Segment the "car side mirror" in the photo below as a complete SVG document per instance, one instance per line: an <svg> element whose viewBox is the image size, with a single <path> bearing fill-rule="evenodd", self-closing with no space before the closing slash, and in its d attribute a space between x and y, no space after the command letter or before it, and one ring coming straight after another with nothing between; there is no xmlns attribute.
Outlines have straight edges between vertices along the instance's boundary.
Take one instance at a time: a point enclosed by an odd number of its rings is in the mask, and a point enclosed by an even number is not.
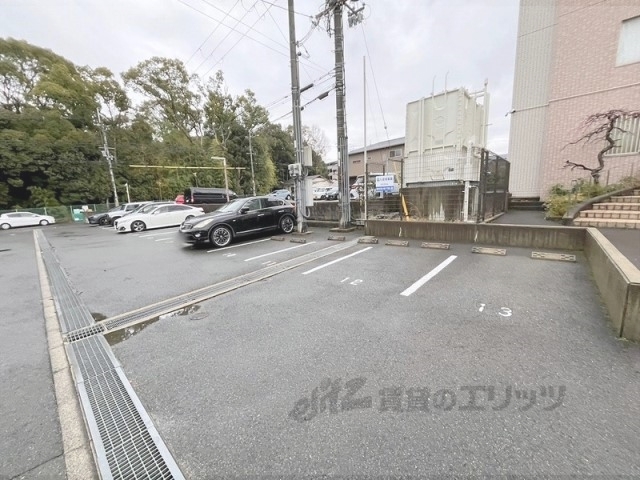
<svg viewBox="0 0 640 480"><path fill-rule="evenodd" d="M249 207L243 207L240 209L240 213L244 214L248 212L249 211Z"/></svg>

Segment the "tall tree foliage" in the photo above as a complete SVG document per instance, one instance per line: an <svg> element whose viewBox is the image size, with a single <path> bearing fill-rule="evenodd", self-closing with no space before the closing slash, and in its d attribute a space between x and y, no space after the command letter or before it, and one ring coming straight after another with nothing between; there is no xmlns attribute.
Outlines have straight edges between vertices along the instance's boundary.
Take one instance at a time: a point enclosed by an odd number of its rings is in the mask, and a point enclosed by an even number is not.
<svg viewBox="0 0 640 480"><path fill-rule="evenodd" d="M132 199L169 199L189 186L224 186L223 173L220 169L158 169L154 167L202 167L223 166L215 157L224 157L229 167L230 186L242 195L253 192L252 162L257 193L265 193L288 180L287 165L296 161L290 129L269 123L267 110L258 103L253 92L247 90L236 96L229 94L222 72L218 72L206 82L188 72L181 60L156 57L143 61L117 77L107 68L78 67L52 51L9 38L0 40L0 208L100 202L113 199L105 161L102 154L103 128L115 159L114 170L121 201L125 182L129 187ZM323 135L320 130L308 128L304 140L313 147L316 173L322 173ZM136 168L134 164L155 168Z"/></svg>

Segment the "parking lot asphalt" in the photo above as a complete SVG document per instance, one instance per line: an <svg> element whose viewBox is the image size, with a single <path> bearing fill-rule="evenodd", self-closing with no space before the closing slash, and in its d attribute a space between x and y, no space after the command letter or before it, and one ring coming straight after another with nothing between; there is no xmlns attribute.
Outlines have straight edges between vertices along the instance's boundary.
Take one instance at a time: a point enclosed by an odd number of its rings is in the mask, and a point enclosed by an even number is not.
<svg viewBox="0 0 640 480"><path fill-rule="evenodd" d="M32 228L2 232L0 239L0 335L0 438L0 478L63 478L65 474L62 440L53 383L53 377L48 349L33 241Z"/></svg>
<svg viewBox="0 0 640 480"><path fill-rule="evenodd" d="M393 475L640 475L640 452L636 446L640 433L640 347L615 338L583 255L574 262L532 260L530 249L507 248L506 255L471 254L471 245L452 245L450 250L423 249L416 240L407 247L355 243L362 230L347 234L347 248L167 316L108 335L113 351L186 478L208 478L212 476ZM335 245L326 229L314 228L304 244L255 237L221 250L184 246L174 228L121 236L108 229L83 225L60 225L45 229L46 236L76 292L97 318L109 317ZM16 244L27 253L32 232L16 230ZM44 335L33 348L47 348Z"/></svg>

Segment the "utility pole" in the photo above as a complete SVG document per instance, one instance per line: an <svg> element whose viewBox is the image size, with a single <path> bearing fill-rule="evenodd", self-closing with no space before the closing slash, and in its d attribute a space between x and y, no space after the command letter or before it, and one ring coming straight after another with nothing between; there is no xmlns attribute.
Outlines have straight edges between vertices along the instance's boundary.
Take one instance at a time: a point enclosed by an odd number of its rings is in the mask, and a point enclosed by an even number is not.
<svg viewBox="0 0 640 480"><path fill-rule="evenodd" d="M340 194L340 205L341 213L339 228L347 228L351 222L350 198L349 193L349 175L348 142L346 123L346 97L345 78L343 21L342 9L345 5L349 10L349 26L355 26L363 20L362 12L364 6L356 10L350 6L346 0L326 0L326 6L323 12L315 16L317 22L324 15L333 15L334 29L335 70L336 84L336 107L338 162L338 178Z"/></svg>
<svg viewBox="0 0 640 480"><path fill-rule="evenodd" d="M118 197L115 179L113 171L112 162L113 157L112 156L109 149L105 126L103 124L101 119L101 115L99 109L97 109L97 116L98 124L101 130L103 139L103 154L107 160L109 173L111 182L114 199L115 207L119 206L119 202Z"/></svg>
<svg viewBox="0 0 640 480"><path fill-rule="evenodd" d="M339 224L340 228L347 228L351 220L349 186L348 143L346 127L346 98L344 59L344 44L342 10L342 2L336 2L333 13L334 17L334 37L335 59L336 89L337 144L338 152L339 180L341 215Z"/></svg>
<svg viewBox="0 0 640 480"><path fill-rule="evenodd" d="M307 231L307 225L304 216L305 205L304 190L302 134L301 121L300 91L299 82L299 71L295 25L294 0L288 0L289 39L290 45L291 80L294 144L296 159L296 166L294 178L295 182L295 201L297 217L297 225L298 233L302 233Z"/></svg>

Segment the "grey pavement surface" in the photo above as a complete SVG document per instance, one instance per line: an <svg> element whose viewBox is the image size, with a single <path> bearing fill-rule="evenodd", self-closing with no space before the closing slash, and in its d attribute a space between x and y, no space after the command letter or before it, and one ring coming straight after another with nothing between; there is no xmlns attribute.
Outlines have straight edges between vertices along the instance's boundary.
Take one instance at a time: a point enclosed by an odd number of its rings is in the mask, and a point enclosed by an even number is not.
<svg viewBox="0 0 640 480"><path fill-rule="evenodd" d="M18 229L0 233L0 320L0 455L0 478L66 478L61 435L46 336L36 261L32 229Z"/></svg>
<svg viewBox="0 0 640 480"><path fill-rule="evenodd" d="M640 268L640 229L598 229L624 255L638 268ZM561 226L560 223L544 219L544 212L534 211L526 211L512 210L501 216L492 223L503 224L533 225L542 226Z"/></svg>
<svg viewBox="0 0 640 480"><path fill-rule="evenodd" d="M640 476L640 403L640 347L615 338L582 254L576 263L532 260L528 249L508 249L507 256L471 255L469 245L453 245L450 251L420 249L417 240L408 248L361 244L200 304L195 308L131 329L111 338L114 352L180 467L189 478L205 478L214 475L266 475L553 474ZM91 311L110 316L328 246L326 230L316 228L305 246L284 242L250 240L231 249L211 252L182 246L172 231L157 235L124 235L80 224L47 230L47 236L70 279ZM429 389L428 411L407 411L410 388L417 402L419 389ZM330 401L320 413L327 377L339 391L336 414ZM400 294L440 265L441 270L408 297ZM478 410L465 409L472 388L476 388ZM393 387L402 389L401 411L394 410ZM546 411L558 398L562 387L566 389L560 406ZM349 401L364 398L363 409ZM357 378L366 380L356 393ZM500 406L510 394L509 405Z"/></svg>
<svg viewBox="0 0 640 480"><path fill-rule="evenodd" d="M339 252L186 309L107 336L115 354L185 476L205 479L214 475L444 475L516 474L535 475L623 475L640 477L640 346L615 338L582 253L576 263L531 260L530 250L509 248L506 256L470 254L470 245L453 245L450 251L421 249L417 240L408 248L387 246L358 244ZM330 246L327 229L314 228L305 245L256 237L220 250L184 246L174 228L120 236L110 229L73 224L46 227L45 233L78 295L98 318L109 317ZM31 228L0 233L0 306L6 314L0 324L0 369L3 403L0 407L0 478L64 478L64 462L46 341ZM428 273L433 277L407 296L400 294ZM475 409L469 409L471 390L476 391ZM361 230L346 235L351 240L363 235ZM563 391L559 407L550 409ZM335 404L326 395L334 388Z"/></svg>

